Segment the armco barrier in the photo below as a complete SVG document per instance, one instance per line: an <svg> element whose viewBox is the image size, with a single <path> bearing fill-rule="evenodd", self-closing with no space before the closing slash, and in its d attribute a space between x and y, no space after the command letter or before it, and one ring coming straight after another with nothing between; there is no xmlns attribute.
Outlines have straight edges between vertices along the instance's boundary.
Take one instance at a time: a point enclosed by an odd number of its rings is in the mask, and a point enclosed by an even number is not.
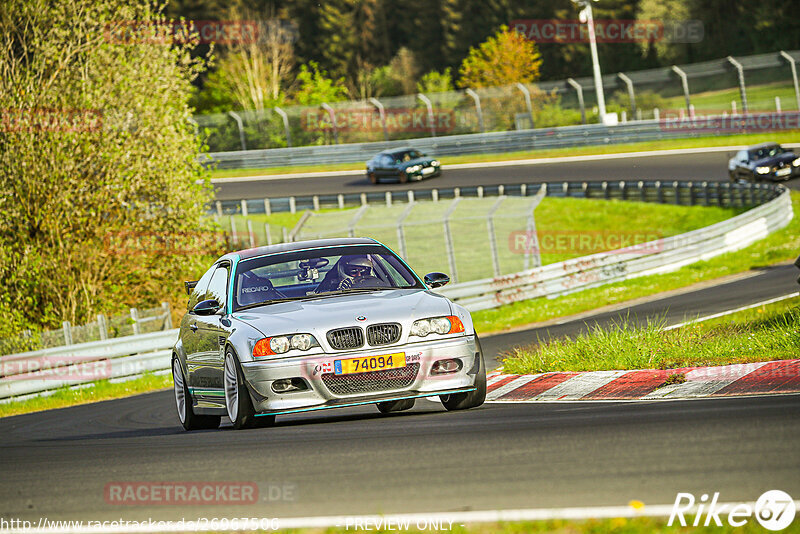
<svg viewBox="0 0 800 534"><path fill-rule="evenodd" d="M695 204L736 205L758 205L742 214L707 227L640 246L638 250L632 248L596 254L504 276L452 285L438 291L473 311L491 308L526 299L556 296L635 277L669 271L688 264L742 248L787 225L793 216L789 190L779 185L726 184L722 187L698 187L686 182L673 182L670 190L647 186L644 182L612 182L595 191L597 197ZM116 378L141 375L142 373L170 369L170 348L177 338L177 330L159 332L0 357L0 399L6 399L89 382L102 378ZM555 196L591 196L587 184L568 184L561 187L548 187L547 194ZM88 376L84 373L86 364L90 366ZM91 376L93 369L102 376Z"/></svg>
<svg viewBox="0 0 800 534"><path fill-rule="evenodd" d="M345 163L364 163L381 150L411 146L438 157L468 154L496 153L592 145L600 145L671 139L694 138L714 135L800 129L800 111L755 113L748 115L700 117L693 123L687 118L634 121L612 126L597 124L499 132L431 137L392 141L222 152L206 154L199 158L204 163L214 163L218 169L239 169L302 165Z"/></svg>

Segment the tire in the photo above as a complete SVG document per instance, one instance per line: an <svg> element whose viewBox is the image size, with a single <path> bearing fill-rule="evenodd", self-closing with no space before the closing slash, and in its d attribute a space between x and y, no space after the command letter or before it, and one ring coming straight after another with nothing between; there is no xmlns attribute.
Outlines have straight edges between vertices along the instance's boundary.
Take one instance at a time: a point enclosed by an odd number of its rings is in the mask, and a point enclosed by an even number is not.
<svg viewBox="0 0 800 534"><path fill-rule="evenodd" d="M241 368L238 359L229 347L225 354L223 378L225 395L225 403L228 416L234 428L238 430L243 429L270 426L275 422L275 416L266 416L256 417L254 408L248 391L243 379Z"/></svg>
<svg viewBox="0 0 800 534"><path fill-rule="evenodd" d="M479 340L476 335L476 343L479 354L479 367L475 382L476 390L470 392L446 395L439 396L444 407L449 411L463 410L477 407L482 405L485 401L487 390L486 373L482 350Z"/></svg>
<svg viewBox="0 0 800 534"><path fill-rule="evenodd" d="M173 357L172 369L174 389L179 419L184 429L188 431L202 429L214 429L219 427L221 417L213 415L200 415L194 414L192 407L191 396L179 361L177 357Z"/></svg>
<svg viewBox="0 0 800 534"><path fill-rule="evenodd" d="M399 182L403 184L407 183L409 180L409 178L407 174L403 171L402 170L399 174Z"/></svg>
<svg viewBox="0 0 800 534"><path fill-rule="evenodd" d="M404 399L392 401L381 402L376 404L379 411L384 414L401 411L408 410L414 407L416 399Z"/></svg>
<svg viewBox="0 0 800 534"><path fill-rule="evenodd" d="M377 177L374 172L370 172L372 173L368 173L368 177L371 183L374 184L378 184L379 181Z"/></svg>

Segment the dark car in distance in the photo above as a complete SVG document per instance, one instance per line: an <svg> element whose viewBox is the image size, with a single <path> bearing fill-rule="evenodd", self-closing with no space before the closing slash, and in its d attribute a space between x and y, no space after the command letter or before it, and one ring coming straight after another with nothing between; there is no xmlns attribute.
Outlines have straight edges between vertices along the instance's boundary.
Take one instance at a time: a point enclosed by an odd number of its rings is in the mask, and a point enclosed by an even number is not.
<svg viewBox="0 0 800 534"><path fill-rule="evenodd" d="M796 176L800 176L800 157L776 143L762 143L737 152L734 157L729 160L729 176L731 180L761 181L767 179L778 181L788 180Z"/></svg>
<svg viewBox="0 0 800 534"><path fill-rule="evenodd" d="M397 180L402 183L441 175L441 169L440 162L415 149L407 147L398 149L387 150L379 153L367 162L366 167L367 176L374 185L383 179Z"/></svg>

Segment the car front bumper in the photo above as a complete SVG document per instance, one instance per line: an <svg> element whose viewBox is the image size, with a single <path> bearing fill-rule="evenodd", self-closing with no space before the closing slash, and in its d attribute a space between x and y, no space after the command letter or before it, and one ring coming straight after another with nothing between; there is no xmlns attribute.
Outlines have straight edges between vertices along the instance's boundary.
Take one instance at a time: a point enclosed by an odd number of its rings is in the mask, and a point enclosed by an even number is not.
<svg viewBox="0 0 800 534"><path fill-rule="evenodd" d="M419 342L402 345L312 356L241 363L242 370L256 413L264 415L296 412L380 402L390 400L448 394L472 390L480 367L474 335L462 337ZM400 353L405 354L406 366L388 371L378 371L345 375L334 375L328 371L336 360L365 356L379 356ZM276 380L300 378L305 382L307 389L277 394L271 387ZM435 362L444 359L456 359L461 361L460 370L447 374L434 374L430 372Z"/></svg>

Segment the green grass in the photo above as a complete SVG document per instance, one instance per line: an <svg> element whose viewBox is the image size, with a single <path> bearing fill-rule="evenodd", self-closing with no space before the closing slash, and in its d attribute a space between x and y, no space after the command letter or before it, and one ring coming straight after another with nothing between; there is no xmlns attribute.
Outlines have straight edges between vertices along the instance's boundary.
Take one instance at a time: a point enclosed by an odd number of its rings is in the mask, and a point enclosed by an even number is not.
<svg viewBox="0 0 800 534"><path fill-rule="evenodd" d="M706 261L697 262L669 273L642 277L590 289L551 299L542 298L523 301L489 310L478 311L472 314L476 329L480 333L496 332L589 311L605 306L619 304L633 299L650 296L666 291L686 287L696 283L710 280L795 259L800 250L800 192L792 192L792 203L795 216L787 227L741 250L724 254Z"/></svg>
<svg viewBox="0 0 800 534"><path fill-rule="evenodd" d="M595 325L588 333L571 338L556 339L515 349L503 360L504 371L513 374L526 374L559 371L627 370L632 369L672 369L691 366L708 366L758 362L797 358L800 345L800 296L759 308L733 314L713 320L689 324L677 329L664 331L664 320L656 320L644 326L636 326L627 319L607 329Z"/></svg>
<svg viewBox="0 0 800 534"><path fill-rule="evenodd" d="M695 527L680 527L677 520L673 526L667 526L668 518L650 518L646 517L580 520L525 521L497 523L482 523L463 525L453 524L452 530L446 530L455 534L541 534L547 533L560 534L669 534L676 533L745 534L766 532L753 517L748 518L747 523L740 527L731 527L727 522L727 515L721 513L720 518L723 526ZM352 526L349 530L341 528L291 530L286 532L301 534L342 534L355 532ZM800 533L800 521L796 520L781 532L787 534ZM370 530L377 533L398 532L380 529ZM694 517L686 516L687 526L694 522ZM406 532L421 532L413 527ZM704 514L698 522L702 524L705 520Z"/></svg>
<svg viewBox="0 0 800 534"><path fill-rule="evenodd" d="M775 82L777 83L766 84L748 87L747 92L748 107L750 111L775 111L775 96L780 97L782 111L797 110L796 99L793 84L789 83ZM692 95L691 102L697 112L708 111L732 111L731 101L736 101L737 111L742 111L739 91L738 87L722 90L705 92L698 95ZM666 99L668 109L680 109L685 108L685 100L683 96L679 96Z"/></svg>
<svg viewBox="0 0 800 534"><path fill-rule="evenodd" d="M22 401L13 401L0 404L0 417L47 410L129 396L152 391L172 388L172 378L170 374L156 375L148 373L141 377L127 381L114 383L104 380L92 383L89 387L77 389L62 388L47 396L36 397Z"/></svg>
<svg viewBox="0 0 800 534"><path fill-rule="evenodd" d="M507 161L556 157L623 153L630 152L742 145L748 145L768 141L783 143L798 142L798 132L792 131L734 135L644 142L594 146L522 151L494 154L477 154L440 157L445 173L447 165L499 161ZM315 165L292 166L246 169L221 169L211 171L211 178L224 178L311 172L358 170L364 170L364 163L322 164ZM434 179L430 184L436 184ZM729 99L726 107L730 106Z"/></svg>

